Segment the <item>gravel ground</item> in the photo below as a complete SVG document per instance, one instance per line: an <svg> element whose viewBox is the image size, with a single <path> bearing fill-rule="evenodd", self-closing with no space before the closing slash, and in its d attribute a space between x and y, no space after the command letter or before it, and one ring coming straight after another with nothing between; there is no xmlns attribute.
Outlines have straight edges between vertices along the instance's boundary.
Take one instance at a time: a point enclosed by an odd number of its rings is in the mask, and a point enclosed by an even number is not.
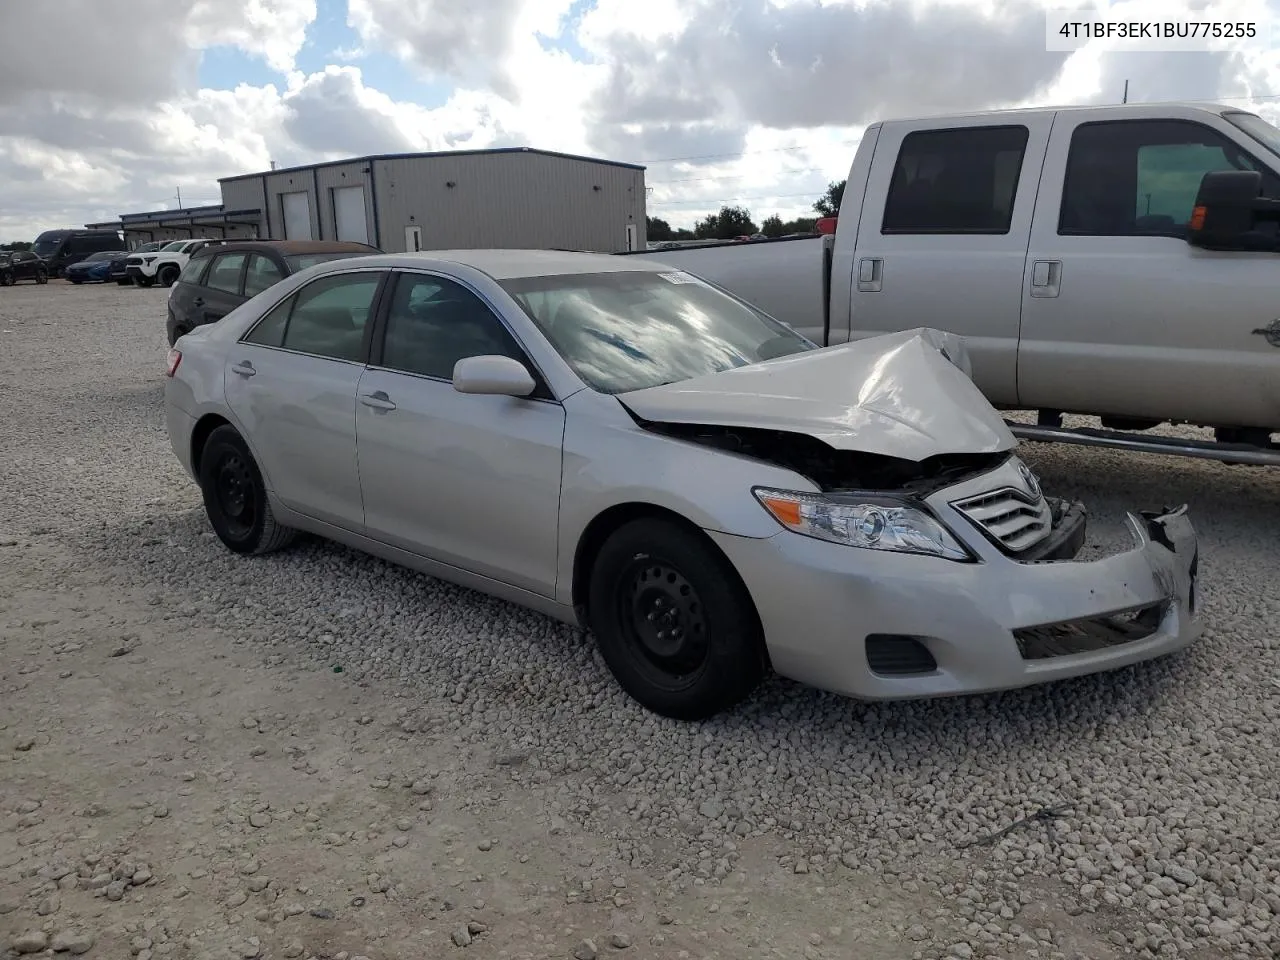
<svg viewBox="0 0 1280 960"><path fill-rule="evenodd" d="M195 489L173 460L162 425L163 290L52 285L7 288L0 297L0 650L0 953L187 958L642 957L1074 958L1280 956L1280 675L1275 634L1280 484L1274 471L1045 445L1024 450L1049 491L1081 498L1091 507L1094 549L1123 546L1123 510L1190 502L1201 537L1206 637L1186 653L1111 674L1016 693L920 703L862 704L773 680L743 709L698 726L647 715L618 691L586 637L544 618L317 540L257 560L232 557L209 533Z"/></svg>

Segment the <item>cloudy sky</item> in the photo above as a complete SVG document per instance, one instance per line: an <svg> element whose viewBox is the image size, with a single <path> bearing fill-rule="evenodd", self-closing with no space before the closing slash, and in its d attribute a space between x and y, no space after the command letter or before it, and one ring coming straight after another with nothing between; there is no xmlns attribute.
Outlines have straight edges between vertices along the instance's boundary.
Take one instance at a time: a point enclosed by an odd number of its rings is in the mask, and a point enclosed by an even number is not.
<svg viewBox="0 0 1280 960"><path fill-rule="evenodd" d="M876 118L1013 105L1118 101L1127 77L1131 100L1219 99L1280 119L1280 56L1275 49L1212 53L1047 52L1043 0L54 0L0 0L0 240L31 239L38 231L175 206L219 201L217 177L316 160L378 152L525 145L646 163L650 213L682 226L726 202L741 203L757 217L803 215L828 181L844 177L863 126ZM1280 0L1129 0L1123 6L1169 18L1180 10L1280 22ZM1082 7L1097 0L1057 0L1055 7Z"/></svg>

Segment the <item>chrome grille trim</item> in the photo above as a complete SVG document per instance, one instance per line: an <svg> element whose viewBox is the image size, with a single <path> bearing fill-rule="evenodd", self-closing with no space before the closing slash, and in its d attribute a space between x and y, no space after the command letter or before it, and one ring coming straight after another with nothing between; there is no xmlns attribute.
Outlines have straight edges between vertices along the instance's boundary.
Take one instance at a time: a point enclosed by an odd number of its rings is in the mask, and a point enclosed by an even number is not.
<svg viewBox="0 0 1280 960"><path fill-rule="evenodd" d="M993 491L952 502L951 506L1010 553L1016 554L1028 549L1049 535L1052 529L1052 514L1049 506L1042 495L1033 498L1027 493L1008 486Z"/></svg>

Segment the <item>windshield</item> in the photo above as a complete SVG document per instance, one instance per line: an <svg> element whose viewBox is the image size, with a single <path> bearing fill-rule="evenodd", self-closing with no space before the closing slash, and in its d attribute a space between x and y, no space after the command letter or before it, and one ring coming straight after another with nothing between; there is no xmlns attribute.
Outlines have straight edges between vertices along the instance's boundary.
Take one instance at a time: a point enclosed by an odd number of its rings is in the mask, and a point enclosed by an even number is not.
<svg viewBox="0 0 1280 960"><path fill-rule="evenodd" d="M112 251L110 252L97 252L92 254L85 258L85 262L99 262L117 257L123 254L119 251Z"/></svg>
<svg viewBox="0 0 1280 960"><path fill-rule="evenodd" d="M60 237L50 239L39 239L33 244L32 251L42 257L47 257L54 253L61 245L64 238Z"/></svg>
<svg viewBox="0 0 1280 960"><path fill-rule="evenodd" d="M348 252L337 252L318 254L292 255L284 257L294 274L317 264L336 260L370 255L374 251L362 252L352 251Z"/></svg>
<svg viewBox="0 0 1280 960"><path fill-rule="evenodd" d="M1280 155L1280 129L1258 116L1250 113L1233 111L1222 114L1224 118L1275 154Z"/></svg>
<svg viewBox="0 0 1280 960"><path fill-rule="evenodd" d="M162 251L170 251L179 250L185 246L189 241L179 240L169 242L159 249Z"/></svg>
<svg viewBox="0 0 1280 960"><path fill-rule="evenodd" d="M148 242L134 248L133 253L145 253L158 251L162 248L162 244L159 242Z"/></svg>
<svg viewBox="0 0 1280 960"><path fill-rule="evenodd" d="M815 348L815 344L755 309L682 272L622 271L516 279L500 282L504 289L516 300L575 372L592 388L603 393L618 394L715 373Z"/></svg>

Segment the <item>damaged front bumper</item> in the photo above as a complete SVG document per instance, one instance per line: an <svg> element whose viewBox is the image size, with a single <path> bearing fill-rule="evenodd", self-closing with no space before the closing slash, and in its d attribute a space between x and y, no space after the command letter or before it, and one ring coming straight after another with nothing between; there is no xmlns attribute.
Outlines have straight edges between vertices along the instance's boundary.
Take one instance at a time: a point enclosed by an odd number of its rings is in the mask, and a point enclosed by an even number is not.
<svg viewBox="0 0 1280 960"><path fill-rule="evenodd" d="M1105 671L1162 656L1185 647L1200 634L1197 612L1198 543L1186 507L1127 516L1134 546L1125 552L1091 561L1073 560L1083 540L1083 515L1077 504L1056 511L1050 550L1015 558L970 528L948 507L948 490L929 501L975 553L978 562L969 563L854 548L785 532L763 540L711 534L743 577L760 615L772 664L778 673L809 685L863 699L919 698L996 691Z"/></svg>

